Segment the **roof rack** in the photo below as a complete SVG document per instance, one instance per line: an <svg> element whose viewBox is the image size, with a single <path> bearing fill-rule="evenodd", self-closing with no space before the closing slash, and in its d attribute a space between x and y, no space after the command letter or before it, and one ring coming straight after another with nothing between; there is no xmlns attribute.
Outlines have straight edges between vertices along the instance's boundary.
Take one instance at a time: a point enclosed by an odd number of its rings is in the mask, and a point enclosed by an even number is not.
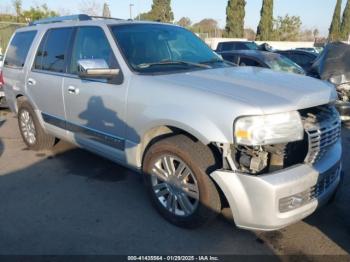
<svg viewBox="0 0 350 262"><path fill-rule="evenodd" d="M34 21L29 23L29 26L33 26L43 24L57 23L61 22L70 21L86 21L96 19L108 19L119 20L123 20L123 19L98 16L91 16L84 14L76 14L78 15L74 15L55 17L42 19Z"/></svg>
<svg viewBox="0 0 350 262"><path fill-rule="evenodd" d="M116 18L109 17L99 16L90 16L91 19L108 19L122 21L120 20L124 20L126 19Z"/></svg>

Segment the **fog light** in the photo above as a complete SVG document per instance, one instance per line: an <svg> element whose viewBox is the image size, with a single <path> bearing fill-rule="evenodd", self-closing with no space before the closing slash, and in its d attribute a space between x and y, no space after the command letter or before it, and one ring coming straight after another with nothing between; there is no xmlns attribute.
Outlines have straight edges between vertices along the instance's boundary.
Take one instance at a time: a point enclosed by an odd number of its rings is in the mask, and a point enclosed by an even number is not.
<svg viewBox="0 0 350 262"><path fill-rule="evenodd" d="M308 190L301 193L297 194L281 199L280 198L279 205L279 211L282 213L290 211L298 208L301 207L306 204L311 200L310 195L310 190Z"/></svg>

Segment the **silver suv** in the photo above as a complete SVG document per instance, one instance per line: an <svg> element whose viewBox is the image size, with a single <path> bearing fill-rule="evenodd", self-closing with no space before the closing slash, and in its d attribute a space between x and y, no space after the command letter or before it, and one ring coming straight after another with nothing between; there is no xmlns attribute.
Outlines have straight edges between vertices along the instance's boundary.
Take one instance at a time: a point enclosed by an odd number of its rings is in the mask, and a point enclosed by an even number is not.
<svg viewBox="0 0 350 262"><path fill-rule="evenodd" d="M24 141L30 149L41 150L51 148L60 138L142 173L152 202L161 215L177 226L196 227L212 219L226 207L230 207L236 225L243 229L276 230L303 219L332 197L339 183L341 175L341 128L339 116L333 104L337 97L334 86L308 77L251 67L236 67L224 61L192 33L178 26L158 23L95 18L83 14L38 21L15 32L6 53L3 72L6 98L12 111L17 113L19 126Z"/></svg>

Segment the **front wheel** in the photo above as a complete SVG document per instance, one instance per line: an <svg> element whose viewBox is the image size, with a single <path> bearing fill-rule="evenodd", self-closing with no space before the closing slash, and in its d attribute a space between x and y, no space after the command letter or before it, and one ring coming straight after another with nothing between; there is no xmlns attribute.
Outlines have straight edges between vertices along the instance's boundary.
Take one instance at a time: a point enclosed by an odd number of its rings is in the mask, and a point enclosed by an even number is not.
<svg viewBox="0 0 350 262"><path fill-rule="evenodd" d="M183 135L179 135L162 140L155 144L148 150L144 159L143 171L148 192L154 205L161 215L170 222L178 226L188 228L194 228L202 225L214 219L221 212L221 206L220 197L215 185L208 175L209 171L217 168L216 160L210 149L199 142L195 142Z"/></svg>

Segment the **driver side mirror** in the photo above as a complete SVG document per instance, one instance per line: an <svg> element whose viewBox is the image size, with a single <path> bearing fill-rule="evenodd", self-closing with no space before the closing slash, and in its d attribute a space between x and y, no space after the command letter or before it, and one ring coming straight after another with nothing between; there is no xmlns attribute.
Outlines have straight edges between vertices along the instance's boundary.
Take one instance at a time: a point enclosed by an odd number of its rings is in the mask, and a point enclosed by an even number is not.
<svg viewBox="0 0 350 262"><path fill-rule="evenodd" d="M80 78L101 78L110 79L115 77L119 75L120 71L120 69L110 69L107 63L104 59L80 59L82 60L78 60L78 74Z"/></svg>

